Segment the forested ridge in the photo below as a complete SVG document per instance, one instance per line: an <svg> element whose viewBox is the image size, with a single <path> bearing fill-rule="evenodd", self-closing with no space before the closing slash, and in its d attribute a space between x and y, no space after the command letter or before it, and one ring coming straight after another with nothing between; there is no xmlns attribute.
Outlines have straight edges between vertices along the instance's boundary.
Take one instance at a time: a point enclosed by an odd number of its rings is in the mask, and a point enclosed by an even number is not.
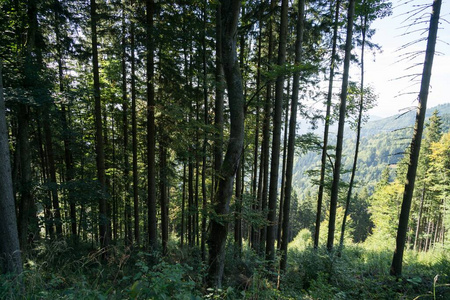
<svg viewBox="0 0 450 300"><path fill-rule="evenodd" d="M417 108L409 113L369 122L367 112L377 104L377 93L365 80L365 55L380 50L383 45L373 44L373 21L391 15L393 5L411 5L410 1L360 0L309 1L198 0L186 1L136 0L0 0L0 299L446 299L450 297L449 216L450 166L450 104L426 109L434 56L438 46L441 0L427 1L413 6L405 17L411 32L422 29L423 37L399 48L400 59L424 69L411 74ZM410 51L411 44L423 48Z"/></svg>
<svg viewBox="0 0 450 300"><path fill-rule="evenodd" d="M371 194L375 186L381 178L382 171L388 166L395 167L405 155L405 151L409 143L409 138L413 130L414 118L414 111L400 114L386 118L382 118L367 122L361 130L361 137L362 137L357 176L358 180L357 186L362 187L367 187ZM296 160L294 169L295 187L300 198L313 189L313 177L308 176L308 171L317 169L320 164L320 156L317 151L311 150L305 153L299 153ZM442 132L448 132L450 129L450 104L443 104L429 109L427 113L427 120L431 115L436 110L442 121L441 128ZM355 140L355 133L349 126L345 136L344 164L347 170L351 168L352 150L351 146ZM311 131L320 136L320 128ZM301 132L306 132L310 129L306 125ZM332 132L337 128L331 128ZM348 181L348 176L344 176Z"/></svg>

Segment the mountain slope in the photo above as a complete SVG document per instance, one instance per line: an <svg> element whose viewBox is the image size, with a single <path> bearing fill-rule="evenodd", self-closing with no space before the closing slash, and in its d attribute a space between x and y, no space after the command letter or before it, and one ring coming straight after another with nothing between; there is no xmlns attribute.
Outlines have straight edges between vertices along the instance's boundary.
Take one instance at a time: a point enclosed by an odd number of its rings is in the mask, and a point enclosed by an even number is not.
<svg viewBox="0 0 450 300"><path fill-rule="evenodd" d="M415 116L415 110L410 112L382 119L371 121L364 125L361 132L361 143L356 176L357 184L357 189L363 186L372 189L380 177L383 169L388 165L394 167L403 156L404 152L411 140ZM314 192L316 192L312 182L313 179L318 179L318 175L308 176L306 172L312 170L318 170L320 166L320 153L311 151L295 158L294 175L293 174L294 186L300 198L310 189ZM350 170L352 165L355 145L356 133L347 126L345 133L343 165L345 169ZM427 120L436 109L443 120L443 132L449 131L450 127L450 103L430 108L427 111ZM334 145L336 133L333 127L330 136L331 141L329 145ZM348 174L343 174L342 181L348 181ZM333 156L334 150L330 150L329 154Z"/></svg>

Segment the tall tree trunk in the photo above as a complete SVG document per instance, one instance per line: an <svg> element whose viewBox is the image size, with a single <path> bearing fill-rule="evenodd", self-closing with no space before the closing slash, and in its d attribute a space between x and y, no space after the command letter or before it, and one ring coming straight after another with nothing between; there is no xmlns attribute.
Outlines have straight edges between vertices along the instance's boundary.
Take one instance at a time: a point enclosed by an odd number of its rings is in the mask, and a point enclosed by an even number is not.
<svg viewBox="0 0 450 300"><path fill-rule="evenodd" d="M18 133L17 142L20 153L19 157L20 161L20 184L21 190L19 210L19 240L22 250L26 249L27 243L32 243L34 239L39 237L35 202L32 193L31 165L30 140L29 128L31 119L31 113L29 105L23 103L19 103L18 112ZM28 6L27 13L28 23L26 47L26 53L24 71L24 88L34 94L33 88L35 88L37 77L36 63L33 58L36 56L35 41L38 24L37 19L37 5L36 1L28 1ZM28 232L31 227L32 232Z"/></svg>
<svg viewBox="0 0 450 300"><path fill-rule="evenodd" d="M183 176L182 191L182 195L181 214L181 223L180 242L180 246L182 247L184 246L185 232L185 222L186 216L185 218L186 212L185 214L186 186L186 162L183 162Z"/></svg>
<svg viewBox="0 0 450 300"><path fill-rule="evenodd" d="M0 181L0 205L0 240L2 241L0 244L0 272L4 273L10 273L18 275L22 272L22 264L17 227L16 212L13 194L13 186L11 174L11 170L8 135L8 129L6 123L6 112L3 94L2 61L0 58L0 178L2 178Z"/></svg>
<svg viewBox="0 0 450 300"><path fill-rule="evenodd" d="M273 122L273 137L272 142L271 165L268 206L268 221L267 230L266 253L266 259L273 261L275 256L274 246L276 231L276 210L278 190L279 164L281 137L282 117L284 88L284 74L277 77L275 89L275 100ZM285 64L286 58L287 25L288 0L282 0L279 43L278 56L277 65L281 67Z"/></svg>
<svg viewBox="0 0 450 300"><path fill-rule="evenodd" d="M260 168L262 169L262 182L261 187L262 189L260 201L260 208L263 214L264 218L268 217L266 213L269 189L269 168L270 124L272 104L272 85L269 81L266 88L266 96L264 108L263 135L262 147L261 164ZM267 59L269 63L269 71L271 71L271 66L273 58L274 39L273 32L274 17L273 13L275 10L276 4L276 0L271 0L270 9L271 15L269 20L268 29L269 40L268 43L268 54ZM260 232L259 240L260 246L259 253L264 253L266 243L267 231L267 227L265 224Z"/></svg>
<svg viewBox="0 0 450 300"><path fill-rule="evenodd" d="M259 13L259 24L258 45L257 64L256 87L256 112L255 131L254 144L253 163L252 186L252 208L255 212L258 208L258 192L257 188L258 180L258 154L260 130L260 92L259 94L261 83L261 63L262 41L262 28L261 13ZM259 242L256 241L257 231L255 226L250 226L249 242L253 249L255 249L255 245ZM261 181L261 177L259 181Z"/></svg>
<svg viewBox="0 0 450 300"><path fill-rule="evenodd" d="M360 91L359 108L357 126L357 130L355 150L354 157L349 186L347 194L345 207L343 221L342 223L340 240L338 253L340 254L343 247L344 242L344 238L346 226L346 220L349 213L351 197L352 197L352 192L356 170L359 151L361 132L362 121L364 106L364 55L366 38L366 34L368 17L366 12L366 14L360 18L362 18L362 26L361 57L360 63L361 73ZM365 0L361 4L363 7L365 4Z"/></svg>
<svg viewBox="0 0 450 300"><path fill-rule="evenodd" d="M40 115L36 120L37 125L35 130L36 132L38 148L39 156L41 164L41 173L42 181L48 185L47 192L43 201L44 214L45 234L46 238L54 239L54 228L51 199L51 193L49 181L48 160L46 149L44 148L42 134L41 130L43 126L41 124L42 115Z"/></svg>
<svg viewBox="0 0 450 300"><path fill-rule="evenodd" d="M155 154L155 149L156 145L155 134L155 110L154 77L154 44L155 40L154 35L154 0L146 0L146 15L147 37L146 41L147 53L147 62L146 66L147 76L147 145L147 156L148 168L147 172L148 186L148 240L150 249L156 250L157 246L157 230L156 207L156 187Z"/></svg>
<svg viewBox="0 0 450 300"><path fill-rule="evenodd" d="M329 133L329 129L331 114L331 105L333 86L334 72L336 57L337 40L338 32L338 25L340 4L341 0L337 0L336 3L335 14L333 28L333 34L332 49L330 65L329 81L327 97L325 122L323 142L321 160L321 164L318 196L316 217L314 239L314 249L318 248L320 229L322 207L324 190L325 178L325 174L327 159L328 137Z"/></svg>
<svg viewBox="0 0 450 300"><path fill-rule="evenodd" d="M138 172L137 145L138 147L137 138L137 119L136 96L136 69L135 46L135 27L134 22L131 22L130 34L131 68L131 96L132 108L131 106L132 114L132 170L133 192L133 201L134 223L134 236L135 242L139 247L140 241L140 234L139 201L139 193ZM134 1L131 1L131 7L134 8Z"/></svg>
<svg viewBox="0 0 450 300"><path fill-rule="evenodd" d="M66 104L63 103L61 106L61 114L63 133L64 155L64 159L66 170L65 175L65 179L66 183L70 183L74 178L74 173L73 156L71 148L71 142L68 122L67 117L68 113L66 110ZM68 199L70 211L71 232L73 240L76 240L77 234L76 209L75 200L72 192L70 187L68 190ZM59 87L60 93L64 93L63 72L63 68L62 55L60 52L58 55L58 63Z"/></svg>
<svg viewBox="0 0 450 300"><path fill-rule="evenodd" d="M95 129L96 133L95 138L97 173L98 180L102 190L102 194L99 198L99 232L101 248L106 248L109 244L109 233L107 232L108 226L107 214L106 187L105 167L104 142L102 128L102 116L101 103L100 88L99 71L97 33L97 24L98 16L96 10L96 4L95 0L90 0L91 23L93 70L94 86L95 114Z"/></svg>
<svg viewBox="0 0 450 300"><path fill-rule="evenodd" d="M235 212L234 218L235 216L234 229L234 243L239 256L242 249L242 220L241 216L242 210L242 168L243 170L242 163L242 159L236 172L235 191Z"/></svg>
<svg viewBox="0 0 450 300"><path fill-rule="evenodd" d="M421 199L419 210L419 214L418 216L415 234L415 237L413 247L414 250L417 250L419 239L419 235L421 226L423 209L425 197L425 191L426 191L425 187L425 183L424 182L424 187L422 188Z"/></svg>
<svg viewBox="0 0 450 300"><path fill-rule="evenodd" d="M293 79L293 86L291 108L289 127L288 150L287 157L285 186L282 227L283 227L281 242L281 250L280 271L285 273L287 261L287 248L289 241L289 223L290 203L292 187L293 163L294 163L295 145L297 118L297 110L299 95L299 89L300 73L295 71ZM296 37L295 54L295 65L299 65L302 60L302 49L304 25L305 4L305 0L300 0L298 3L298 12L296 28L297 33Z"/></svg>
<svg viewBox="0 0 450 300"><path fill-rule="evenodd" d="M133 240L132 231L130 189L130 182L129 177L130 173L129 154L129 126L128 122L129 106L129 102L127 94L127 55L126 48L127 44L126 33L126 24L125 3L123 3L122 30L122 36L121 41L122 47L121 60L122 82L122 102L123 112L122 116L123 120L123 150L124 168L123 172L125 189L124 195L125 211L124 215L125 217L125 245L131 245Z"/></svg>
<svg viewBox="0 0 450 300"><path fill-rule="evenodd" d="M240 0L221 0L221 8L220 21L222 25L221 38L222 36L222 60L225 77L227 85L230 115L230 135L226 153L220 172L220 177L217 177L218 185L214 200L214 217L211 221L211 229L210 236L208 240L209 248L209 260L208 281L210 285L221 287L224 267L225 250L225 246L228 229L229 202L233 192L233 180L238 167L242 152L244 136L244 102L242 82L236 51L236 33L239 16Z"/></svg>
<svg viewBox="0 0 450 300"><path fill-rule="evenodd" d="M52 223L55 225L57 237L60 238L62 237L62 224L60 207L57 186L56 171L54 155L52 139L52 135L50 127L50 112L47 107L44 118L44 131L45 139L46 151L48 162L48 169L50 177L51 190L52 200L52 204L54 212L54 218Z"/></svg>
<svg viewBox="0 0 450 300"><path fill-rule="evenodd" d="M202 213L201 236L201 249L202 261L206 263L206 248L207 212L207 190L206 185L207 155L207 150L208 138L207 133L208 132L204 131L202 153L202 180L201 184L202 188ZM203 5L203 27L202 46L203 54L202 52L203 83L202 81L203 87L204 115L204 123L205 127L208 126L208 97L207 74L207 54L206 41L207 19L207 0L204 0Z"/></svg>
<svg viewBox="0 0 450 300"><path fill-rule="evenodd" d="M161 232L162 242L163 256L167 255L168 251L169 232L168 207L167 184L167 151L165 141L160 140L160 147L159 151L160 157L160 196L161 218Z"/></svg>
<svg viewBox="0 0 450 300"><path fill-rule="evenodd" d="M222 10L222 6L218 3L216 13L216 62L215 77L216 82L215 93L214 121L215 129L214 152L214 161L215 181L214 192L217 188L217 185L219 181L217 177L219 174L223 159L223 129L224 117L223 113L224 97L224 78L222 62L222 29L223 31L221 20Z"/></svg>
<svg viewBox="0 0 450 300"><path fill-rule="evenodd" d="M187 220L187 232L188 242L189 246L193 247L195 242L194 229L194 220L195 220L193 212L194 212L194 184L193 186L194 178L194 168L192 158L191 156L192 148L189 150L190 153L188 161L188 204L187 209L188 207Z"/></svg>
<svg viewBox="0 0 450 300"><path fill-rule="evenodd" d="M390 274L394 276L401 276L402 272L402 263L408 225L409 216L413 194L419 155L420 151L424 123L429 89L430 83L433 60L435 52L435 47L439 22L440 12L442 0L434 0L433 5L433 10L431 16L425 59L417 108L415 126L410 148L410 157L408 167L407 175L399 221L396 240L396 245L390 270Z"/></svg>
<svg viewBox="0 0 450 300"><path fill-rule="evenodd" d="M289 98L290 80L288 80L287 94L286 109L284 124L283 150L282 161L282 169L281 188L279 206L279 212L277 230L277 249L279 250L281 246L282 225L283 215L283 209L285 194L284 195L285 189L286 170L287 146L288 136L289 128L288 130L289 122Z"/></svg>
<svg viewBox="0 0 450 300"><path fill-rule="evenodd" d="M347 34L345 48L344 68L340 100L338 130L336 148L336 152L332 186L331 193L329 219L327 246L328 252L333 249L335 230L336 212L339 193L340 174L342 154L343 138L345 122L346 109L348 82L349 76L350 60L352 44L353 26L355 0L350 0L348 9L347 30Z"/></svg>

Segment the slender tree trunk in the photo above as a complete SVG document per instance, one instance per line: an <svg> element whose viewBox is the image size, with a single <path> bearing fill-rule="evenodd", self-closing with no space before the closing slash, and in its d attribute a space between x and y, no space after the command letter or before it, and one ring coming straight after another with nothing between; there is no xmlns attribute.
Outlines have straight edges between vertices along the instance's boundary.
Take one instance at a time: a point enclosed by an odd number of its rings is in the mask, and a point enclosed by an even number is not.
<svg viewBox="0 0 450 300"><path fill-rule="evenodd" d="M137 141L137 119L136 96L136 69L135 46L135 26L132 21L130 30L131 66L131 96L132 108L131 106L132 114L132 170L133 192L133 200L134 222L134 238L137 245L139 248L140 240L140 232L139 201L139 193L138 172L137 149L138 144ZM131 1L131 7L134 8L134 1Z"/></svg>
<svg viewBox="0 0 450 300"><path fill-rule="evenodd" d="M207 150L208 138L206 130L203 137L202 158L202 180L201 184L202 188L202 213L201 236L201 247L202 261L206 262L206 248L207 212L207 190L206 185L207 155ZM204 112L204 123L205 127L208 126L208 97L207 74L207 55L206 40L207 18L207 0L204 0L203 5L203 27L202 46L203 54L202 52L203 81L203 90Z"/></svg>
<svg viewBox="0 0 450 300"><path fill-rule="evenodd" d="M0 244L0 272L3 274L10 273L18 275L22 272L22 264L17 227L16 212L13 194L13 186L11 174L11 170L8 135L8 129L6 123L6 113L5 104L3 96L2 61L0 58L0 179L0 207L0 240L2 241Z"/></svg>
<svg viewBox="0 0 450 300"><path fill-rule="evenodd" d="M360 94L359 107L357 126L357 131L354 158L348 190L346 200L344 215L341 229L341 233L339 247L338 251L340 256L343 246L344 242L344 238L346 226L346 220L349 213L351 197L352 197L352 192L356 170L359 151L361 132L362 121L364 105L364 54L366 37L367 23L368 18L367 13L363 16L362 27L361 56L360 64L361 70ZM363 1L361 5L365 6L365 0Z"/></svg>
<svg viewBox="0 0 450 300"><path fill-rule="evenodd" d="M420 229L422 220L423 206L424 206L425 194L426 189L425 188L425 183L424 186L422 189L421 202L420 201L419 213L416 227L414 243L413 248L415 250L417 250L419 238Z"/></svg>
<svg viewBox="0 0 450 300"><path fill-rule="evenodd" d="M218 190L217 189L217 185L219 181L217 177L220 172L221 167L223 159L223 129L224 117L223 113L224 97L224 78L222 62L222 26L221 19L222 11L221 13L222 8L221 4L218 4L216 12L216 61L215 78L216 82L215 95L214 121L215 129L214 154L214 162L215 180L214 191Z"/></svg>
<svg viewBox="0 0 450 300"><path fill-rule="evenodd" d="M329 252L333 249L335 230L336 212L339 193L340 174L342 154L343 138L345 122L346 109L348 82L349 76L350 60L352 44L353 26L355 0L350 0L348 10L347 29L347 33L345 49L344 67L342 85L341 93L340 97L339 118L337 139L336 148L335 164L334 169L330 203L329 224L328 230L327 249Z"/></svg>
<svg viewBox="0 0 450 300"><path fill-rule="evenodd" d="M61 114L63 133L64 155L64 160L66 168L65 177L66 183L70 183L74 178L73 153L72 155L69 127L67 117L68 113L66 110L66 104L63 103L61 106ZM71 187L68 190L68 199L70 211L71 232L73 240L76 240L77 234L76 209L75 200L72 194ZM65 92L64 91L63 76L63 66L61 54L59 54L58 64L59 76L59 88L61 93Z"/></svg>
<svg viewBox="0 0 450 300"><path fill-rule="evenodd" d="M290 80L288 80L288 87L286 107L284 130L283 146L282 167L282 171L281 188L279 206L279 211L277 231L277 249L279 250L281 247L282 223L283 217L283 209L285 194L284 195L285 189L286 168L287 148L288 135L289 129L288 130L289 118L289 98Z"/></svg>
<svg viewBox="0 0 450 300"><path fill-rule="evenodd" d="M64 103L61 107L62 120L62 124L64 133L64 158L66 169L65 179L68 184L74 179L74 175L73 156L71 149L69 129L67 118L66 106ZM68 190L68 199L70 210L71 233L74 240L77 236L76 208L76 201L72 194L71 187ZM59 78L62 79L62 74Z"/></svg>
<svg viewBox="0 0 450 300"><path fill-rule="evenodd" d="M160 141L160 147L159 151L160 157L160 196L161 218L161 228L162 238L163 254L164 256L168 254L169 229L168 210L167 182L167 151L165 141Z"/></svg>
<svg viewBox="0 0 450 300"><path fill-rule="evenodd" d="M189 156L188 167L188 202L187 225L187 229L188 243L190 247L193 247L195 242L194 231L194 213L193 215L194 209L194 184L193 186L194 178L194 168L191 155ZM190 153L194 150L190 149Z"/></svg>
<svg viewBox="0 0 450 300"><path fill-rule="evenodd" d="M57 186L56 171L54 155L52 139L52 135L50 127L50 113L46 108L44 119L44 131L45 139L46 151L48 162L48 169L50 177L51 188L52 202L54 213L54 217L53 222L55 225L57 237L60 238L62 237L62 224L60 207Z"/></svg>
<svg viewBox="0 0 450 300"><path fill-rule="evenodd" d="M288 148L286 168L285 195L283 210L283 217L282 226L283 228L281 242L281 250L280 271L285 273L287 261L287 248L289 240L289 223L290 203L292 188L292 181L295 147L297 110L299 95L299 89L300 73L295 71L293 79L293 86L290 118L289 127L289 131ZM304 25L304 13L305 0L300 0L298 3L298 12L296 28L297 32L295 50L295 64L298 65L302 62L302 48Z"/></svg>
<svg viewBox="0 0 450 300"><path fill-rule="evenodd" d="M271 261L274 260L275 253L274 246L276 231L276 210L278 191L279 163L281 138L282 116L284 92L284 75L277 76L275 91L275 99L273 123L273 136L272 143L271 166L268 207L268 223L267 230L266 253L266 259ZM281 9L281 18L279 44L277 66L284 66L286 59L287 23L288 0L282 0Z"/></svg>
<svg viewBox="0 0 450 300"><path fill-rule="evenodd" d="M32 243L34 239L39 238L36 209L35 203L32 192L31 164L30 141L30 136L29 129L31 118L31 114L30 107L24 103L20 103L18 109L18 134L17 141L20 154L20 184L21 190L19 210L19 240L22 250L26 249L27 243ZM35 50L35 39L38 25L37 18L37 3L34 1L28 1L28 7L27 11L28 25L27 33L25 65L24 88L33 93L36 83L37 77L36 64L33 60L36 54ZM29 232L30 227L32 232Z"/></svg>
<svg viewBox="0 0 450 300"><path fill-rule="evenodd" d="M236 172L235 191L235 216L234 229L234 243L237 250L240 256L242 248L242 217L241 219L242 208L242 160Z"/></svg>
<svg viewBox="0 0 450 300"><path fill-rule="evenodd" d="M227 85L230 115L230 135L225 157L221 167L220 177L217 177L218 185L214 200L214 217L211 221L211 229L210 236L208 240L209 248L209 260L208 281L210 285L221 288L224 268L225 249L225 245L228 229L229 202L233 192L233 182L236 171L238 167L242 152L244 136L244 102L242 82L236 51L236 34L241 0L221 0L221 7L220 22L222 26L221 34L222 38L222 60L225 77Z"/></svg>
<svg viewBox="0 0 450 300"><path fill-rule="evenodd" d="M267 205L269 190L269 163L270 129L270 121L272 117L271 111L272 107L272 84L268 82L266 90L266 96L264 108L263 134L261 162L262 176L262 191L261 195L260 206L264 219L268 219L267 210ZM276 4L276 0L271 0L270 10L271 12L271 16L269 20L268 29L269 40L268 43L268 54L267 58L269 63L269 71L271 71L270 66L273 59L273 46L274 42L273 31L274 18L273 13L275 10ZM260 248L260 253L264 253L266 244L267 231L267 227L265 224L260 232L259 238Z"/></svg>
<svg viewBox="0 0 450 300"><path fill-rule="evenodd" d="M184 245L185 231L185 214L186 216L185 210L186 190L186 164L187 163L183 162L183 176L182 195L181 215L181 224L180 241L180 245L182 249Z"/></svg>
<svg viewBox="0 0 450 300"><path fill-rule="evenodd" d="M42 134L41 130L43 126L41 124L42 114L36 119L37 125L35 130L37 134L37 139L39 156L41 164L41 173L42 181L48 185L48 189L43 200L44 215L45 233L46 238L54 239L54 228L51 199L52 194L50 188L49 180L48 163L48 158L46 150L43 144Z"/></svg>
<svg viewBox="0 0 450 300"><path fill-rule="evenodd" d="M442 0L434 0L433 5L433 10L431 15L428 40L427 45L425 59L417 108L415 126L410 148L410 156L405 187L399 221L396 240L396 245L390 270L390 274L394 276L401 276L402 272L402 266L403 256L408 225L409 216L413 194L417 168L420 150L428 96L433 61L439 23L439 19Z"/></svg>
<svg viewBox="0 0 450 300"><path fill-rule="evenodd" d="M129 177L130 173L129 154L129 126L128 122L129 106L129 102L127 94L127 55L126 48L127 44L126 35L126 28L125 24L126 20L125 7L125 3L123 3L122 30L122 37L121 41L122 47L121 59L122 79L122 100L123 112L122 116L123 124L123 150L124 168L123 172L125 189L124 195L125 211L124 215L125 217L125 245L131 245L133 241L132 230L130 191L130 182Z"/></svg>
<svg viewBox="0 0 450 300"><path fill-rule="evenodd" d="M324 190L325 178L325 174L327 159L328 138L329 132L329 128L331 116L331 105L333 86L334 73L336 57L337 40L338 32L338 25L340 4L341 0L337 0L336 3L335 15L333 27L333 35L332 50L330 66L329 81L326 106L326 111L323 143L322 150L321 161L321 165L318 196L316 217L314 239L314 249L318 248L319 239L322 208Z"/></svg>
<svg viewBox="0 0 450 300"><path fill-rule="evenodd" d="M147 62L146 66L147 76L147 156L148 168L147 172L148 186L148 240L150 249L156 250L157 246L157 229L156 206L156 187L155 154L155 149L156 145L155 134L155 110L154 77L154 42L155 40L153 30L154 32L154 8L155 4L154 0L146 0L146 15L147 37L147 41L146 45L147 49Z"/></svg>
<svg viewBox="0 0 450 300"><path fill-rule="evenodd" d="M252 186L252 210L257 212L259 200L257 187L258 181L258 154L260 130L260 96L259 92L257 92L256 99L256 114L255 129L253 163ZM256 92L260 90L261 82L261 59L262 43L261 12L259 18L259 27L257 61L256 89ZM250 230L249 239L250 246L254 249L256 244L258 244L256 240L257 232L256 228L252 225L249 230ZM261 183L261 176L259 181Z"/></svg>
<svg viewBox="0 0 450 300"><path fill-rule="evenodd" d="M91 0L90 4L91 16L92 53L93 61L94 92L95 108L95 128L96 134L95 139L97 171L97 176L102 190L102 194L99 198L99 232L101 248L106 248L109 244L109 234L107 231L108 227L107 212L107 205L105 192L106 186L105 167L104 142L102 128L102 114L101 105L100 86L99 71L97 33L97 24L98 16L96 12L96 4L95 0Z"/></svg>
<svg viewBox="0 0 450 300"><path fill-rule="evenodd" d="M200 145L199 138L199 131L197 126L195 137L195 145L196 145L194 153L195 153L195 196L194 200L195 200L193 207L194 215L194 236L195 244L199 247L199 234L200 236L199 227L199 198L200 168L199 145ZM197 99L196 104L196 122L200 122L199 106L199 102Z"/></svg>

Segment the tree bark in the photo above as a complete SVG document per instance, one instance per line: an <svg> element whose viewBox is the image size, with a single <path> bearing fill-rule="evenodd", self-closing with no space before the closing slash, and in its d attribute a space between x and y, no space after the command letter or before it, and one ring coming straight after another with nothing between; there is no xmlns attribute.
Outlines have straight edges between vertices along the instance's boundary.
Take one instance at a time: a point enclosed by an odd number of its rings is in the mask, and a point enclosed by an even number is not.
<svg viewBox="0 0 450 300"><path fill-rule="evenodd" d="M16 275L22 273L22 264L17 227L16 211L13 194L13 186L11 173L10 154L9 150L8 131L6 123L6 112L3 94L2 61L0 58L0 178L2 178L0 181L0 205L0 240L2 241L0 244L0 270L2 274L11 273Z"/></svg>
<svg viewBox="0 0 450 300"><path fill-rule="evenodd" d="M431 77L432 66L435 52L435 48L439 23L440 12L442 0L434 0L433 5L433 10L431 15L425 59L417 108L415 126L410 148L410 157L408 167L407 175L399 221L396 240L396 245L390 270L391 275L399 277L402 273L402 263L408 225L409 216L413 194L417 168L421 144L429 89Z"/></svg>
<svg viewBox="0 0 450 300"><path fill-rule="evenodd" d="M339 193L340 174L342 154L343 138L345 122L346 108L348 83L351 51L352 46L353 24L354 14L355 0L350 0L348 9L347 30L347 34L345 48L344 68L341 93L340 97L339 118L335 161L330 203L329 224L328 228L327 249L329 252L333 249L335 230L336 212Z"/></svg>
<svg viewBox="0 0 450 300"><path fill-rule="evenodd" d="M217 177L218 185L214 200L214 215L211 220L211 230L208 242L209 246L209 260L208 281L210 285L214 286L221 287L224 267L225 249L226 237L227 237L229 220L229 205L233 190L233 185L234 177L239 165L243 146L244 134L244 102L242 82L236 50L236 33L239 16L240 0L221 0L221 7L220 22L222 26L221 36L222 38L222 60L225 77L227 85L230 114L230 135L226 153L220 172L220 177Z"/></svg>

